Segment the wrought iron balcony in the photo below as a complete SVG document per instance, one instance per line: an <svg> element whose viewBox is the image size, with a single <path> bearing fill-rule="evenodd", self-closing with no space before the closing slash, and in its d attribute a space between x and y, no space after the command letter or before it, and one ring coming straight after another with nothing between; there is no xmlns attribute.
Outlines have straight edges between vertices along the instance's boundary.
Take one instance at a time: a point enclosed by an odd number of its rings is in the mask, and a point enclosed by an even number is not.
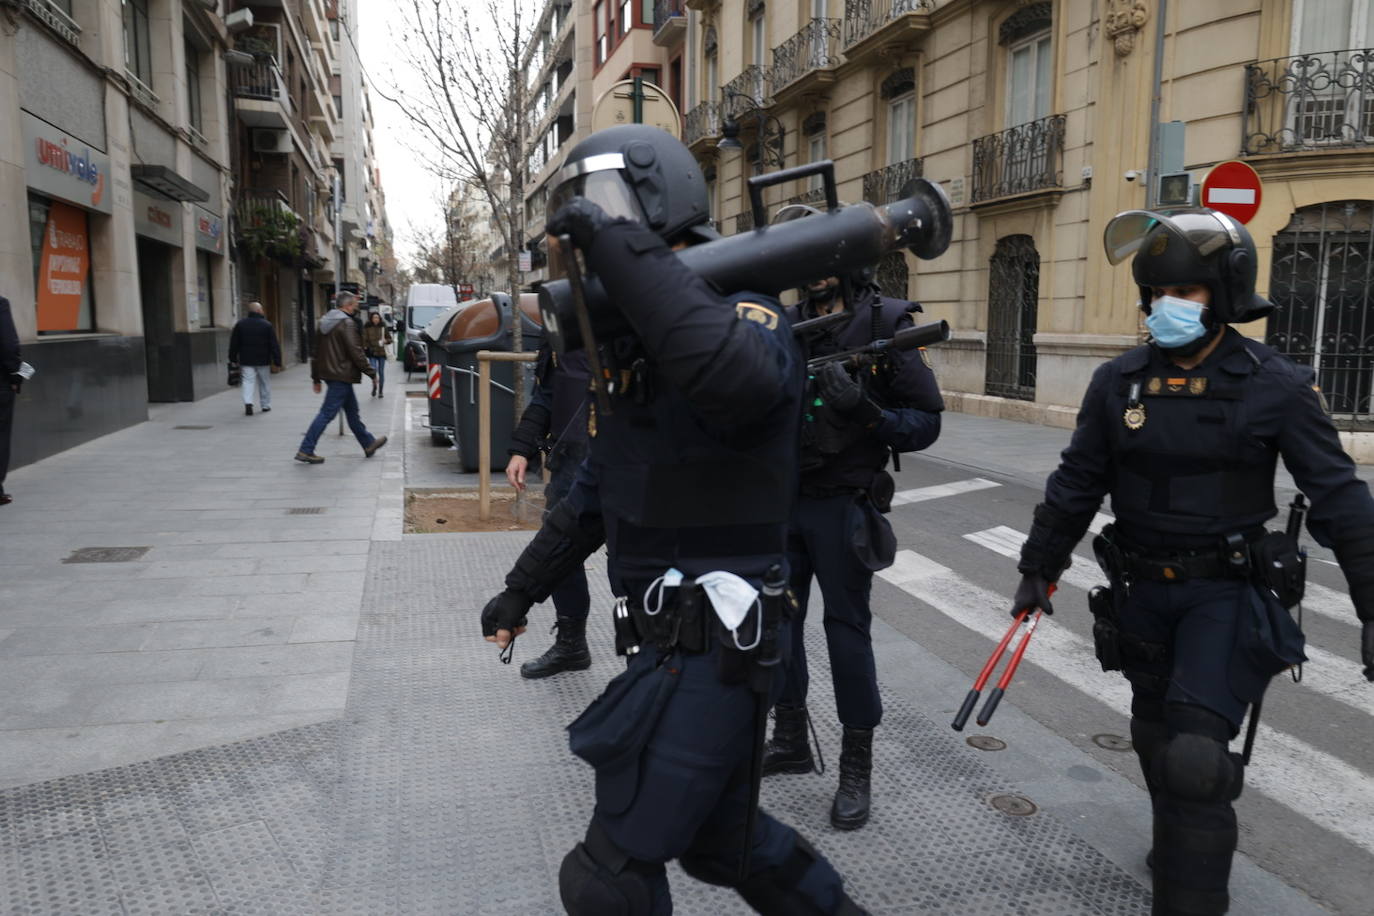
<svg viewBox="0 0 1374 916"><path fill-rule="evenodd" d="M734 216L734 233L738 234L749 231L755 228L755 222L753 213L751 209L747 209Z"/></svg>
<svg viewBox="0 0 1374 916"><path fill-rule="evenodd" d="M683 0L654 0L653 42L660 46L667 46L682 40L686 27L685 7Z"/></svg>
<svg viewBox="0 0 1374 916"><path fill-rule="evenodd" d="M1354 49L1315 53L1246 64L1246 96L1242 119L1242 152L1247 155L1282 152L1374 146L1374 49Z"/></svg>
<svg viewBox="0 0 1374 916"><path fill-rule="evenodd" d="M748 108L747 102L752 101L757 107L767 107L771 102L769 96L768 73L759 65L750 65L722 87L722 94L725 99L730 100L730 109L721 112L723 116L737 116Z"/></svg>
<svg viewBox="0 0 1374 916"><path fill-rule="evenodd" d="M914 22L903 23L903 18L910 15L931 13L934 6L933 0L846 0L843 30L843 47L847 49L876 35L891 26L896 26L898 31L903 31L903 26L914 27Z"/></svg>
<svg viewBox="0 0 1374 916"><path fill-rule="evenodd" d="M1066 120L1065 115L1052 115L973 140L973 175L971 203L984 201L1062 186L1061 164Z"/></svg>
<svg viewBox="0 0 1374 916"><path fill-rule="evenodd" d="M699 142L718 138L721 134L721 103L717 101L707 101L699 104L687 112L685 119L684 143L689 147Z"/></svg>
<svg viewBox="0 0 1374 916"><path fill-rule="evenodd" d="M811 188L804 192L789 198L783 202L783 206L787 206L800 204L813 205L825 204L825 194L824 185L819 187ZM825 209L823 206L819 209Z"/></svg>
<svg viewBox="0 0 1374 916"><path fill-rule="evenodd" d="M229 67L230 83L234 96L241 98L264 100L274 100L289 105L289 97L279 69L275 61L268 59L256 63L248 67Z"/></svg>
<svg viewBox="0 0 1374 916"><path fill-rule="evenodd" d="M782 91L808 74L816 71L834 69L841 61L839 43L843 22L838 19L814 18L798 32L782 44L772 49L773 62L770 73L772 89L774 93Z"/></svg>
<svg viewBox="0 0 1374 916"><path fill-rule="evenodd" d="M889 165L885 167L865 174L863 178L863 199L877 207L899 200L901 190L909 181L923 176L923 159L913 158Z"/></svg>

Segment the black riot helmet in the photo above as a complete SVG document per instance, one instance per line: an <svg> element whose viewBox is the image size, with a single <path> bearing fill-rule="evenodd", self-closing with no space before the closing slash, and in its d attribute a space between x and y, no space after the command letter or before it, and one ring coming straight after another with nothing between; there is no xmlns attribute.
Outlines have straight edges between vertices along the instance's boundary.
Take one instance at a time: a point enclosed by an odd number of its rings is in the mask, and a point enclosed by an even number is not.
<svg viewBox="0 0 1374 916"><path fill-rule="evenodd" d="M1228 215L1205 208L1162 211L1135 210L1120 213L1110 221L1103 236L1109 263L1116 264L1133 254L1132 274L1140 290L1140 305L1148 316L1154 287L1195 284L1206 286L1211 294L1207 321L1214 325L1252 321L1269 315L1274 306L1255 292L1258 264L1254 242L1243 225Z"/></svg>
<svg viewBox="0 0 1374 916"><path fill-rule="evenodd" d="M582 140L569 152L547 204L547 212L552 215L573 196L581 196L593 201L612 218L626 218L642 223L670 244L684 239L709 240L720 237L708 227L709 203L705 180L694 157L680 141L661 129L643 124L626 124L603 129Z"/></svg>

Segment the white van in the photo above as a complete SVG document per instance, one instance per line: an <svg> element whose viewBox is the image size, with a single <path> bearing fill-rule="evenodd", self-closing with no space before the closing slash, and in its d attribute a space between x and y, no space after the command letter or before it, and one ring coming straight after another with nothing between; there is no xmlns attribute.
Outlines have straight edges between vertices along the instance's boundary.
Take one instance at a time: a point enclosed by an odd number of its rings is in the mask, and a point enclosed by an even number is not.
<svg viewBox="0 0 1374 916"><path fill-rule="evenodd" d="M436 318L458 305L458 298L452 286L444 284L427 284L417 283L410 286L407 292L403 311L406 325L406 344L404 352L404 364L406 371L423 370L426 360L426 350L421 334L426 326Z"/></svg>

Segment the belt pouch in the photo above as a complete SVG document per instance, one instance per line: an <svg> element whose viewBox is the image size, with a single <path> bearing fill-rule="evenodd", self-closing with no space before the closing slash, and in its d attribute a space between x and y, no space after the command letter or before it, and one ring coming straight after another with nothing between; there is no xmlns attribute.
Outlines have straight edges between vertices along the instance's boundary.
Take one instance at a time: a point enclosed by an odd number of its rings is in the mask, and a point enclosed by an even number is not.
<svg viewBox="0 0 1374 916"><path fill-rule="evenodd" d="M679 680L678 669L671 658L655 661L650 653L634 657L628 669L611 681L603 692L568 728L570 750L596 769L596 801L610 813L617 813L626 809L633 800L638 784L639 760Z"/></svg>
<svg viewBox="0 0 1374 916"><path fill-rule="evenodd" d="M1290 609L1298 605L1305 594L1306 557L1293 538L1285 532L1269 532L1251 544L1251 566L1258 584L1272 593L1283 608Z"/></svg>
<svg viewBox="0 0 1374 916"><path fill-rule="evenodd" d="M1289 667L1306 661L1304 636L1288 612L1273 595L1262 589L1247 586L1240 589L1242 605L1238 613L1238 637L1239 647L1255 670L1266 676L1275 675Z"/></svg>
<svg viewBox="0 0 1374 916"><path fill-rule="evenodd" d="M1088 599L1090 609L1094 617L1093 634L1096 656L1104 672L1122 670L1120 650L1120 632L1116 623L1113 590L1107 587L1097 585L1089 593Z"/></svg>

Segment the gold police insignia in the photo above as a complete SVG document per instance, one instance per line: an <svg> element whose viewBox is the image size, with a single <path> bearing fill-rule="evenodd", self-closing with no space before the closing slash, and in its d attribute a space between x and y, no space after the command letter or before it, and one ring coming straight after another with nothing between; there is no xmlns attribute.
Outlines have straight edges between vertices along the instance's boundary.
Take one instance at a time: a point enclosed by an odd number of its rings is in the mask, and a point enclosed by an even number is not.
<svg viewBox="0 0 1374 916"><path fill-rule="evenodd" d="M1152 243L1149 252L1150 256L1158 256L1164 253L1168 246L1169 242L1169 237L1167 232L1160 232Z"/></svg>
<svg viewBox="0 0 1374 916"><path fill-rule="evenodd" d="M775 330L779 323L779 316L777 312L760 304L749 302L740 302L736 305L737 317L747 320L763 325L768 330Z"/></svg>
<svg viewBox="0 0 1374 916"><path fill-rule="evenodd" d="M1186 380L1183 378L1167 378L1166 383L1168 390L1172 393L1177 393L1183 390Z"/></svg>
<svg viewBox="0 0 1374 916"><path fill-rule="evenodd" d="M1123 422L1127 429L1134 431L1141 429L1144 425L1146 420L1146 412L1144 406L1133 406L1127 408L1123 415Z"/></svg>
<svg viewBox="0 0 1374 916"><path fill-rule="evenodd" d="M1204 394L1207 388L1207 379L1204 377L1196 377L1189 379L1188 386L1189 395L1198 396Z"/></svg>
<svg viewBox="0 0 1374 916"><path fill-rule="evenodd" d="M1151 394L1159 394L1162 389L1162 379L1158 377L1151 377L1147 386L1147 392Z"/></svg>

